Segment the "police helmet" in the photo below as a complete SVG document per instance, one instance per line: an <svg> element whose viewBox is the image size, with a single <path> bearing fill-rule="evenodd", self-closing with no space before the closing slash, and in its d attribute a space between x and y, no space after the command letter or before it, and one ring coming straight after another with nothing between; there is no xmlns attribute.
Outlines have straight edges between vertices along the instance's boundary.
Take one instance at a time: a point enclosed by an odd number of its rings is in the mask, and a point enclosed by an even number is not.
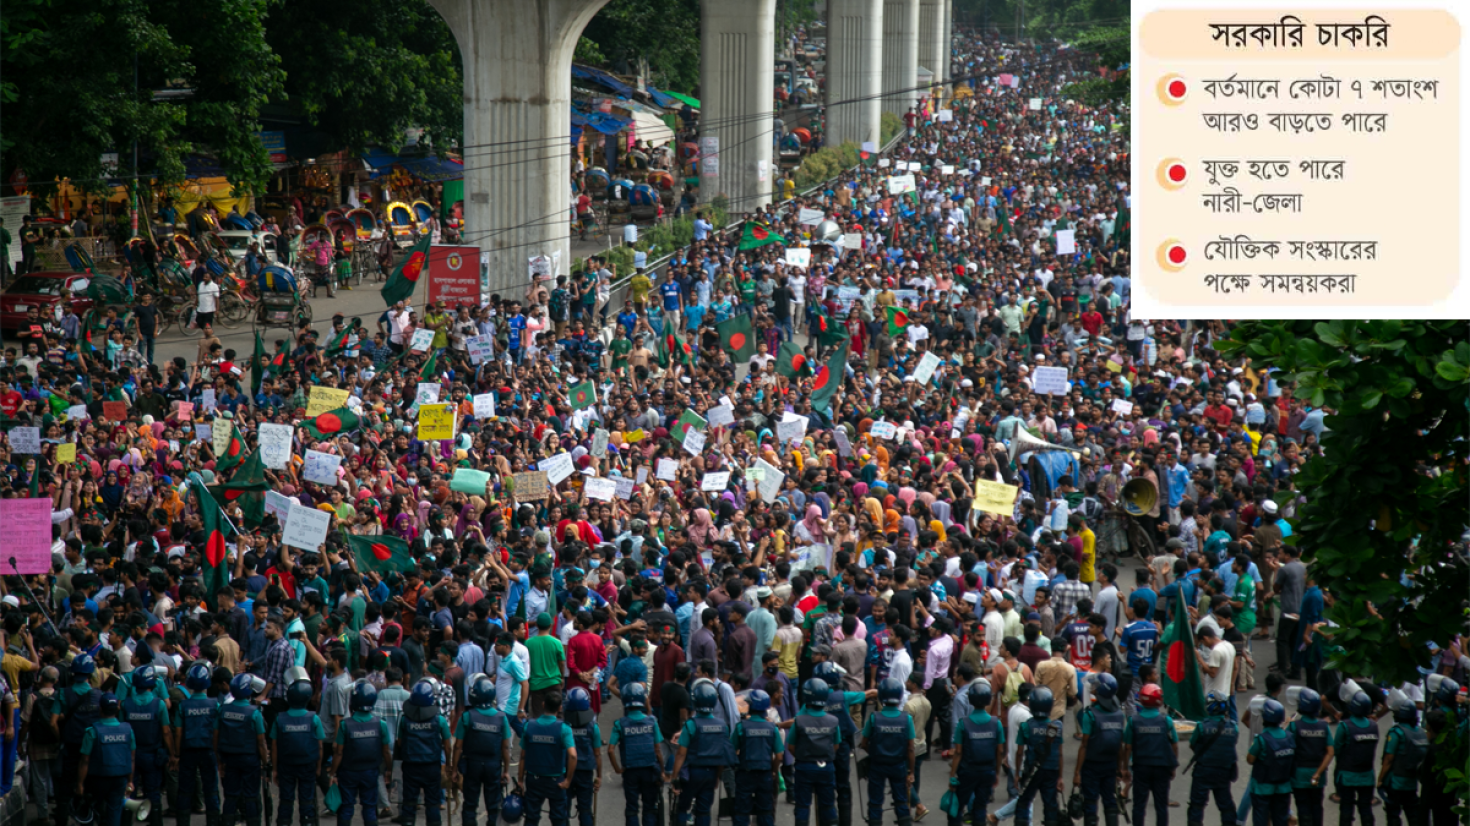
<svg viewBox="0 0 1470 826"><path fill-rule="evenodd" d="M1416 705L1412 702L1406 700L1395 706L1393 710L1393 715L1395 722L1411 726L1417 725L1418 719L1418 711Z"/></svg>
<svg viewBox="0 0 1470 826"><path fill-rule="evenodd" d="M718 692L713 683L709 682L701 682L695 686L692 698L693 705L696 711L713 711L718 702Z"/></svg>
<svg viewBox="0 0 1470 826"><path fill-rule="evenodd" d="M185 678L185 687L191 691L198 692L207 690L210 686L212 681L212 671L209 665L202 661L197 661L187 670Z"/></svg>
<svg viewBox="0 0 1470 826"><path fill-rule="evenodd" d="M471 685L469 693L469 700L472 707L478 709L493 707L497 699L497 693L493 682L485 675L481 674L476 677Z"/></svg>
<svg viewBox="0 0 1470 826"><path fill-rule="evenodd" d="M901 703L904 690L901 682L895 678L889 677L881 681L877 687L878 697L882 705L890 707L898 707Z"/></svg>
<svg viewBox="0 0 1470 826"><path fill-rule="evenodd" d="M625 709L647 709L647 694L645 686L641 683L635 682L621 689L622 700Z"/></svg>
<svg viewBox="0 0 1470 826"><path fill-rule="evenodd" d="M1216 691L1209 691L1206 696L1206 711L1209 716L1225 716L1229 711L1229 701L1227 697Z"/></svg>
<svg viewBox="0 0 1470 826"><path fill-rule="evenodd" d="M1104 672L1096 675L1092 693L1093 697L1099 700L1109 700L1116 697L1118 686L1116 678L1111 674Z"/></svg>
<svg viewBox="0 0 1470 826"><path fill-rule="evenodd" d="M827 682L814 676L803 683L802 690L805 697L804 703L814 706L823 706L827 704L830 693L830 688Z"/></svg>
<svg viewBox="0 0 1470 826"><path fill-rule="evenodd" d="M771 704L769 695L763 690L756 689L751 691L747 698L747 702L750 712L763 716L769 709Z"/></svg>
<svg viewBox="0 0 1470 826"><path fill-rule="evenodd" d="M1301 715L1315 717L1320 713L1321 707L1321 697L1317 692L1309 688L1303 688L1298 695L1297 702L1297 709Z"/></svg>
<svg viewBox="0 0 1470 826"><path fill-rule="evenodd" d="M229 683L231 696L237 700L248 700L253 694L254 684L250 674L241 674L234 677Z"/></svg>
<svg viewBox="0 0 1470 826"><path fill-rule="evenodd" d="M365 712L370 711L374 708L377 697L377 690L373 685L365 681L358 681L352 687L350 697L350 709L354 712Z"/></svg>
<svg viewBox="0 0 1470 826"><path fill-rule="evenodd" d="M1039 686L1031 692L1028 702L1028 707L1034 716L1049 716L1053 708L1054 698L1051 690L1043 686Z"/></svg>
<svg viewBox="0 0 1470 826"><path fill-rule="evenodd" d="M83 653L75 656L70 665L70 672L73 677L82 676L90 676L95 672L96 666L93 657L87 654Z"/></svg>
<svg viewBox="0 0 1470 826"><path fill-rule="evenodd" d="M437 693L434 687L426 682L421 680L413 686L408 702L414 706L427 708L434 706L437 700Z"/></svg>
<svg viewBox="0 0 1470 826"><path fill-rule="evenodd" d="M286 690L286 697L289 707L293 709L304 709L311 699L313 692L311 683L307 681L298 681L288 686Z"/></svg>
<svg viewBox="0 0 1470 826"><path fill-rule="evenodd" d="M1446 677L1440 683L1435 693L1434 698L1437 704L1448 709L1453 709L1458 700L1460 685L1452 679Z"/></svg>
<svg viewBox="0 0 1470 826"><path fill-rule="evenodd" d="M140 667L133 672L131 679L132 686L137 692L142 693L151 692L155 687L157 679L154 667L150 665Z"/></svg>
<svg viewBox="0 0 1470 826"><path fill-rule="evenodd" d="M992 701L992 689L987 680L980 680L970 685L968 692L968 698L973 710L983 710L989 707Z"/></svg>
<svg viewBox="0 0 1470 826"><path fill-rule="evenodd" d="M99 702L99 710L104 715L115 715L119 711L120 705L119 701L115 694L111 692L106 692L101 695Z"/></svg>
<svg viewBox="0 0 1470 826"><path fill-rule="evenodd" d="M585 688L575 687L566 692L563 702L563 712L587 711L591 710L591 699Z"/></svg>
<svg viewBox="0 0 1470 826"><path fill-rule="evenodd" d="M1143 686L1139 692L1139 700L1141 705L1146 708L1160 708L1163 704L1163 696L1161 687L1154 683L1150 683Z"/></svg>
<svg viewBox="0 0 1470 826"><path fill-rule="evenodd" d="M1367 717L1373 711L1373 702L1366 693L1362 691L1358 691L1352 697L1347 706L1349 715L1353 717Z"/></svg>
<svg viewBox="0 0 1470 826"><path fill-rule="evenodd" d="M518 791L513 791L505 796L502 806L502 818L508 823L515 823L522 819L524 809L524 805L522 796Z"/></svg>
<svg viewBox="0 0 1470 826"><path fill-rule="evenodd" d="M1279 701L1272 699L1268 699L1262 704L1261 715L1263 723L1267 726L1278 726L1285 720L1285 708Z"/></svg>
<svg viewBox="0 0 1470 826"><path fill-rule="evenodd" d="M836 689L841 687L841 673L836 663L824 662L816 665L813 670L812 677L826 681L831 689Z"/></svg>

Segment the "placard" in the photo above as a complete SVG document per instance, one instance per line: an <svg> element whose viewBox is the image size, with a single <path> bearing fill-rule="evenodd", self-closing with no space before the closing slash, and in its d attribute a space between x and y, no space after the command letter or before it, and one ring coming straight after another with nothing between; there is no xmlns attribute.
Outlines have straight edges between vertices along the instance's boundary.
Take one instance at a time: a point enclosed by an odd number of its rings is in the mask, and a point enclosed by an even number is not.
<svg viewBox="0 0 1470 826"><path fill-rule="evenodd" d="M127 403L123 401L105 401L102 403L103 413L103 418L109 421L116 422L121 422L126 420L128 407Z"/></svg>
<svg viewBox="0 0 1470 826"><path fill-rule="evenodd" d="M798 220L801 225L815 226L820 224L825 219L825 214L822 210L805 208L800 208L798 214Z"/></svg>
<svg viewBox="0 0 1470 826"><path fill-rule="evenodd" d="M891 422L874 422L871 426L869 433L874 439L891 440L894 438L897 432L897 428L895 424Z"/></svg>
<svg viewBox="0 0 1470 826"><path fill-rule="evenodd" d="M9 437L12 453L19 454L41 454L40 429L36 427L15 427L9 431Z"/></svg>
<svg viewBox="0 0 1470 826"><path fill-rule="evenodd" d="M683 448L691 454L697 456L701 455L706 441L706 437L704 433L694 429L690 428L686 433L683 443Z"/></svg>
<svg viewBox="0 0 1470 826"><path fill-rule="evenodd" d="M217 419L213 424L211 436L211 446L216 457L223 457L229 447L234 427L233 422L229 420Z"/></svg>
<svg viewBox="0 0 1470 826"><path fill-rule="evenodd" d="M341 461L341 457L334 454L330 454L314 450L308 450L305 455L303 476L306 480L329 486L335 486L338 481L338 473Z"/></svg>
<svg viewBox="0 0 1470 826"><path fill-rule="evenodd" d="M418 418L418 438L423 441L454 439L456 424L455 406L451 403L433 403L420 406Z"/></svg>
<svg viewBox="0 0 1470 826"><path fill-rule="evenodd" d="M899 194L916 191L916 182L913 174L890 176L888 180L888 192L891 194Z"/></svg>
<svg viewBox="0 0 1470 826"><path fill-rule="evenodd" d="M76 460L76 444L72 442L62 442L57 445L55 456L57 464L73 464Z"/></svg>
<svg viewBox="0 0 1470 826"><path fill-rule="evenodd" d="M636 469L635 482L638 486L646 483L649 475L649 468L646 466L640 466Z"/></svg>
<svg viewBox="0 0 1470 826"><path fill-rule="evenodd" d="M942 361L933 351L926 351L921 359L914 372L915 381L921 386L927 386Z"/></svg>
<svg viewBox="0 0 1470 826"><path fill-rule="evenodd" d="M1042 98L1031 98L1028 102L1028 108L1032 111L1040 111L1042 106Z"/></svg>
<svg viewBox="0 0 1470 826"><path fill-rule="evenodd" d="M548 474L543 471L532 471L512 474L512 480L516 501L537 501L547 499L549 494Z"/></svg>
<svg viewBox="0 0 1470 826"><path fill-rule="evenodd" d="M945 123L953 121L953 111L948 109L938 110L936 117L937 122Z"/></svg>
<svg viewBox="0 0 1470 826"><path fill-rule="evenodd" d="M675 459L659 458L656 471L656 478L665 481L675 481L678 467L678 463Z"/></svg>
<svg viewBox="0 0 1470 826"><path fill-rule="evenodd" d="M67 408L64 413L67 420L73 421L91 419L90 415L87 410L85 405L74 405Z"/></svg>
<svg viewBox="0 0 1470 826"><path fill-rule="evenodd" d="M863 235L860 233L847 233L842 235L842 244L844 248L857 250L862 248L863 244Z"/></svg>
<svg viewBox="0 0 1470 826"><path fill-rule="evenodd" d="M1061 255L1076 254L1075 229L1066 229L1064 230L1057 230L1055 234L1056 246L1056 254Z"/></svg>
<svg viewBox="0 0 1470 826"><path fill-rule="evenodd" d="M1065 395L1068 391L1067 369L1062 367L1037 367L1033 374L1033 390L1038 394Z"/></svg>
<svg viewBox="0 0 1470 826"><path fill-rule="evenodd" d="M878 144L873 141L863 141L860 148L862 152L871 153L878 153Z"/></svg>
<svg viewBox="0 0 1470 826"><path fill-rule="evenodd" d="M984 480L975 480L975 497L971 506L976 510L1001 516L1010 517L1014 515L1014 504L1019 488L1015 486Z"/></svg>
<svg viewBox="0 0 1470 826"><path fill-rule="evenodd" d="M196 440L203 442L212 442L213 425L210 423L198 423L194 425Z"/></svg>
<svg viewBox="0 0 1470 826"><path fill-rule="evenodd" d="M188 421L192 419L193 407L193 403L180 401L175 409L176 417L178 421Z"/></svg>
<svg viewBox="0 0 1470 826"><path fill-rule="evenodd" d="M946 176L954 174L955 170L954 166L949 164L945 164L940 166L940 174Z"/></svg>
<svg viewBox="0 0 1470 826"><path fill-rule="evenodd" d="M204 388L201 394L201 407L204 412L214 412L218 409L216 394L214 388Z"/></svg>
<svg viewBox="0 0 1470 826"><path fill-rule="evenodd" d="M481 299L481 277L479 265L480 248L475 246L446 246L434 245L429 252L428 303L441 301L452 310L459 306L478 307Z"/></svg>
<svg viewBox="0 0 1470 826"><path fill-rule="evenodd" d="M647 434L642 428L623 433L623 440L625 444L633 444L647 438Z"/></svg>
<svg viewBox="0 0 1470 826"><path fill-rule="evenodd" d="M761 475L758 490L763 500L768 504L774 503L781 490L785 475L780 469L762 459L757 458L756 467L760 469Z"/></svg>
<svg viewBox="0 0 1470 826"><path fill-rule="evenodd" d="M617 485L613 480L596 477L586 479L585 492L588 498L603 501L612 501L617 495Z"/></svg>
<svg viewBox="0 0 1470 826"><path fill-rule="evenodd" d="M258 426L258 442L263 465L271 469L284 470L288 465L290 460L292 445L293 428L288 425L263 423Z"/></svg>
<svg viewBox="0 0 1470 826"><path fill-rule="evenodd" d="M731 473L728 471L710 472L703 475L701 482L701 491L708 492L721 492L725 490L728 485Z"/></svg>
<svg viewBox="0 0 1470 826"><path fill-rule="evenodd" d="M834 429L833 434L839 450L839 455L846 458L852 457L854 453L850 442L845 431L839 427Z"/></svg>
<svg viewBox="0 0 1470 826"><path fill-rule="evenodd" d="M52 499L43 496L36 498L12 498L0 500L0 530L5 538L4 558L0 560L0 571L9 574L17 573L24 575L50 573L52 566ZM13 556L16 566L11 569L9 561Z"/></svg>
<svg viewBox="0 0 1470 826"><path fill-rule="evenodd" d="M467 336L465 340L468 354L473 365L479 365L493 359L493 342L488 336Z"/></svg>
<svg viewBox="0 0 1470 826"><path fill-rule="evenodd" d="M450 486L451 491L462 492L471 495L485 497L491 478L489 473L474 469L461 467L455 469Z"/></svg>
<svg viewBox="0 0 1470 826"><path fill-rule="evenodd" d="M330 527L331 513L302 505L293 503L289 511L283 530L283 544L311 552L317 551L323 543Z"/></svg>
<svg viewBox="0 0 1470 826"><path fill-rule="evenodd" d="M572 457L569 453L561 453L542 460L538 463L538 469L545 472L550 485L555 486L572 475L575 471L574 463Z"/></svg>
<svg viewBox="0 0 1470 826"><path fill-rule="evenodd" d="M267 490L265 494L265 502L264 506L266 514L274 514L282 525L289 516L290 509L294 501L292 498L272 490Z"/></svg>
<svg viewBox="0 0 1470 826"><path fill-rule="evenodd" d="M485 393L473 396L474 416L477 420L484 420L496 417L495 398L495 393Z"/></svg>
<svg viewBox="0 0 1470 826"><path fill-rule="evenodd" d="M434 331L426 328L419 328L414 331L410 341L410 350L418 352L427 352L431 346L434 338Z"/></svg>
<svg viewBox="0 0 1470 826"><path fill-rule="evenodd" d="M805 434L808 421L805 417L794 417L790 419L784 419L777 424L777 437L779 442L784 445L794 441L799 441Z"/></svg>
<svg viewBox="0 0 1470 826"><path fill-rule="evenodd" d="M888 168L891 164L890 158L880 158L877 164L878 168Z"/></svg>
<svg viewBox="0 0 1470 826"><path fill-rule="evenodd" d="M734 424L734 415L733 410L723 405L719 405L706 410L707 423L710 427L729 426Z"/></svg>
<svg viewBox="0 0 1470 826"><path fill-rule="evenodd" d="M420 382L417 386L414 407L421 408L425 405L434 404L439 402L440 390L440 384L436 382Z"/></svg>
<svg viewBox="0 0 1470 826"><path fill-rule="evenodd" d="M350 395L349 391L345 389L331 388L320 386L313 386L309 392L306 416L312 417L347 406L347 401Z"/></svg>
<svg viewBox="0 0 1470 826"><path fill-rule="evenodd" d="M1111 404L1111 410L1124 416L1128 416L1132 414L1135 404L1131 401L1123 399L1114 399Z"/></svg>
<svg viewBox="0 0 1470 826"><path fill-rule="evenodd" d="M809 268L811 260L811 248L793 248L785 249L785 263L792 266L799 267L804 269Z"/></svg>
<svg viewBox="0 0 1470 826"><path fill-rule="evenodd" d="M616 494L618 498L626 501L632 498L635 488L634 480L623 477L619 477L614 480L617 488ZM639 469L647 472L643 467Z"/></svg>

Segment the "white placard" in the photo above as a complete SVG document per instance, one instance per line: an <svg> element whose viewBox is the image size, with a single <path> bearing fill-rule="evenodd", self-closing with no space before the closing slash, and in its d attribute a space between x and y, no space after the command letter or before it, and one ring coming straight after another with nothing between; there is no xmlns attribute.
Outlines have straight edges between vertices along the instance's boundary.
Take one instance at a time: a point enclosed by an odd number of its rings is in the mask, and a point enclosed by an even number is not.
<svg viewBox="0 0 1470 826"><path fill-rule="evenodd" d="M222 458L228 449L233 431L233 423L228 420L217 420L214 424L211 435L211 446L216 457Z"/></svg>
<svg viewBox="0 0 1470 826"><path fill-rule="evenodd" d="M926 386L932 378L935 371L943 361L931 351L926 351L921 359L914 372L915 380L920 386Z"/></svg>
<svg viewBox="0 0 1470 826"><path fill-rule="evenodd" d="M656 478L665 481L675 481L678 467L677 460L665 458L658 459L656 474Z"/></svg>
<svg viewBox="0 0 1470 826"><path fill-rule="evenodd" d="M317 551L324 541L330 527L331 513L302 505L293 503L289 511L283 530L283 544L311 552Z"/></svg>
<svg viewBox="0 0 1470 826"><path fill-rule="evenodd" d="M257 428L262 461L265 467L278 470L286 470L291 455L293 428L289 425L263 423Z"/></svg>
<svg viewBox="0 0 1470 826"><path fill-rule="evenodd" d="M897 435L897 428L895 424L890 422L874 422L870 429L870 434L874 439L891 440Z"/></svg>
<svg viewBox="0 0 1470 826"><path fill-rule="evenodd" d="M858 250L862 248L863 242L863 235L860 233L850 233L842 235L842 246L848 249Z"/></svg>
<svg viewBox="0 0 1470 826"><path fill-rule="evenodd" d="M811 248L787 248L785 251L785 262L789 265L799 267L804 269L809 268L811 259Z"/></svg>
<svg viewBox="0 0 1470 826"><path fill-rule="evenodd" d="M265 491L265 501L264 506L266 514L274 514L282 525L289 516L289 512L294 500L273 490Z"/></svg>
<svg viewBox="0 0 1470 826"><path fill-rule="evenodd" d="M40 429L36 427L16 427L9 431L9 437L12 453L19 454L41 454L40 437Z"/></svg>
<svg viewBox="0 0 1470 826"><path fill-rule="evenodd" d="M631 499L633 495L635 487L634 480L623 477L619 477L614 480L616 484L616 494L618 498L626 501ZM647 472L643 467L639 469Z"/></svg>
<svg viewBox="0 0 1470 826"><path fill-rule="evenodd" d="M898 194L916 191L916 182L913 174L907 174L903 175L894 175L889 177L888 182L888 190L890 194Z"/></svg>
<svg viewBox="0 0 1470 826"><path fill-rule="evenodd" d="M206 388L202 391L201 398L201 406L203 411L212 412L217 410L217 399L215 390L212 388Z"/></svg>
<svg viewBox="0 0 1470 826"><path fill-rule="evenodd" d="M617 495L617 485L614 480L594 477L586 479L585 491L588 498L604 501L611 501Z"/></svg>
<svg viewBox="0 0 1470 826"><path fill-rule="evenodd" d="M1033 376L1033 390L1037 393L1056 395L1065 395L1068 391L1067 369L1062 367L1036 367Z"/></svg>
<svg viewBox="0 0 1470 826"><path fill-rule="evenodd" d="M305 456L303 475L305 479L320 484L332 486L337 484L341 460L340 456L312 450L308 450Z"/></svg>
<svg viewBox="0 0 1470 826"><path fill-rule="evenodd" d="M417 386L416 390L415 405L420 406L439 403L440 388L440 384L436 382L420 382Z"/></svg>
<svg viewBox="0 0 1470 826"><path fill-rule="evenodd" d="M542 460L538 463L537 469L547 473L549 485L555 486L572 475L575 469L571 455L567 453L561 453Z"/></svg>
<svg viewBox="0 0 1470 826"><path fill-rule="evenodd" d="M947 109L937 111L937 121L942 123L953 122L953 111L948 109Z"/></svg>
<svg viewBox="0 0 1470 826"><path fill-rule="evenodd" d="M720 492L724 491L728 484L730 472L727 471L723 472L710 472L705 474L701 481L701 491L710 492Z"/></svg>
<svg viewBox="0 0 1470 826"><path fill-rule="evenodd" d="M851 458L854 454L851 444L846 434L845 430L839 427L834 429L833 434L837 443L840 456Z"/></svg>
<svg viewBox="0 0 1470 826"><path fill-rule="evenodd" d="M758 490L763 500L768 504L773 503L780 493L785 474L778 468L761 459L756 459L756 465L761 471L761 478L758 486Z"/></svg>
<svg viewBox="0 0 1470 826"><path fill-rule="evenodd" d="M211 423L198 423L195 425L196 439L202 442L212 442L212 435L213 429Z"/></svg>
<svg viewBox="0 0 1470 826"><path fill-rule="evenodd" d="M718 405L707 410L705 415L709 427L728 426L733 425L734 421L734 417L732 409L723 405Z"/></svg>
<svg viewBox="0 0 1470 826"><path fill-rule="evenodd" d="M1056 251L1058 255L1074 254L1076 252L1075 233L1075 229L1056 230L1055 237L1057 250Z"/></svg>
<svg viewBox="0 0 1470 826"><path fill-rule="evenodd" d="M1042 98L1030 98L1028 104L1029 111L1040 111L1042 104Z"/></svg>
<svg viewBox="0 0 1470 826"><path fill-rule="evenodd" d="M67 420L75 421L78 420L89 420L91 417L87 410L85 405L74 405L67 408L65 412Z"/></svg>
<svg viewBox="0 0 1470 826"><path fill-rule="evenodd" d="M876 142L870 141L865 141L861 143L861 152L876 153L878 150L878 146Z"/></svg>
<svg viewBox="0 0 1470 826"><path fill-rule="evenodd" d="M945 164L940 166L940 171L941 175L950 175L954 174L955 168L953 165Z"/></svg>
<svg viewBox="0 0 1470 826"><path fill-rule="evenodd" d="M488 336L467 336L465 340L470 360L473 365L478 365L493 359L493 342Z"/></svg>
<svg viewBox="0 0 1470 826"><path fill-rule="evenodd" d="M640 466L636 469L635 480L635 484L640 485L644 484L647 480L649 475L649 470L647 466Z"/></svg>
<svg viewBox="0 0 1470 826"><path fill-rule="evenodd" d="M495 393L476 394L473 398L474 409L473 414L477 420L483 420L496 417L495 398Z"/></svg>
<svg viewBox="0 0 1470 826"><path fill-rule="evenodd" d="M432 344L434 337L434 331L426 328L419 328L414 331L410 341L410 351L427 352Z"/></svg>
<svg viewBox="0 0 1470 826"><path fill-rule="evenodd" d="M891 160L888 158L880 158L877 163L878 168L888 168L891 164Z"/></svg>
<svg viewBox="0 0 1470 826"><path fill-rule="evenodd" d="M799 420L783 421L779 422L777 426L777 435L778 439L781 444L787 444L793 441L798 441L803 437L806 427L806 419L797 419Z"/></svg>
<svg viewBox="0 0 1470 826"><path fill-rule="evenodd" d="M608 442L610 437L609 431L599 428L595 430L592 445L590 451L591 455L597 458L601 458L606 455Z"/></svg>
<svg viewBox="0 0 1470 826"><path fill-rule="evenodd" d="M703 432L690 428L686 433L683 443L684 450L695 456L701 455L706 441L706 436Z"/></svg>
<svg viewBox="0 0 1470 826"><path fill-rule="evenodd" d="M990 176L982 176L980 182L982 186L987 186L991 185L992 180Z"/></svg>
<svg viewBox="0 0 1470 826"><path fill-rule="evenodd" d="M1122 399L1114 399L1111 404L1111 410L1125 416L1131 415L1134 407L1134 403L1128 400Z"/></svg>
<svg viewBox="0 0 1470 826"><path fill-rule="evenodd" d="M822 210L806 208L800 208L798 214L798 220L801 225L815 226L820 224L824 220L825 214Z"/></svg>

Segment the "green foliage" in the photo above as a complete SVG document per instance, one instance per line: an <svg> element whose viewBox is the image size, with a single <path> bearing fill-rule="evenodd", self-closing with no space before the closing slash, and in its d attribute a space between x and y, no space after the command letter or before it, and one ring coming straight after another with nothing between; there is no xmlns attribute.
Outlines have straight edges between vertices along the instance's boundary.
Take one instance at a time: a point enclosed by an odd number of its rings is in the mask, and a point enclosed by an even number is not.
<svg viewBox="0 0 1470 826"><path fill-rule="evenodd" d="M834 178L843 171L856 166L859 162L859 147L850 141L835 147L827 146L807 156L792 176L799 191L803 191Z"/></svg>
<svg viewBox="0 0 1470 826"><path fill-rule="evenodd" d="M270 168L268 155L256 136L260 106L282 93L284 78L279 59L265 40L265 21L273 0L10 0L0 21L0 72L6 81L2 90L4 134L0 138L3 169L23 168L34 182L66 177L79 187L99 190L103 185L102 153L118 152L122 175L131 175L132 146L136 140L146 168L166 183L183 180L187 154L206 149L218 158L229 180L242 190L262 187ZM154 101L155 89L191 89L189 96Z"/></svg>
<svg viewBox="0 0 1470 826"><path fill-rule="evenodd" d="M698 87L700 68L700 0L611 0L587 25L583 36L595 44L610 66L634 72L640 58L648 61L651 78L659 88L693 94Z"/></svg>
<svg viewBox="0 0 1470 826"><path fill-rule="evenodd" d="M892 112L884 111L881 115L880 137L879 146L886 146L892 138L904 129L904 123L900 116Z"/></svg>
<svg viewBox="0 0 1470 826"><path fill-rule="evenodd" d="M794 33L799 27L813 23L818 17L816 9L816 0L776 0L775 21L776 35L778 43Z"/></svg>
<svg viewBox="0 0 1470 826"><path fill-rule="evenodd" d="M1464 532L1467 491L1464 432L1470 401L1470 342L1464 322L1451 321L1268 321L1243 323L1222 347L1227 354L1250 357L1256 366L1279 369L1278 382L1295 382L1295 397L1335 412L1327 417L1322 456L1310 459L1295 480L1306 499L1291 541L1302 549L1317 582L1336 596L1327 616L1333 623L1334 668L1392 683L1419 679L1415 667L1430 665L1426 642L1440 643L1465 631L1470 574L1464 564L1446 563L1445 554Z"/></svg>
<svg viewBox="0 0 1470 826"><path fill-rule="evenodd" d="M582 35L574 51L573 59L574 63L597 66L604 64L607 59L595 42Z"/></svg>
<svg viewBox="0 0 1470 826"><path fill-rule="evenodd" d="M632 247L620 246L599 254L607 259L617 278L632 275L634 271L634 251L647 252L650 262L692 244L694 233L692 214L640 229L638 242ZM729 224L728 201L722 196L697 209L718 230ZM574 259L573 271L582 269L585 259Z"/></svg>
<svg viewBox="0 0 1470 826"><path fill-rule="evenodd" d="M1074 43L1079 50L1097 54L1096 66L1113 70L1130 62L1130 32L1126 26L1109 26L1091 30L1075 38ZM1130 73L1125 71L1109 78L1093 77L1067 86L1064 90L1065 96L1077 99L1091 106L1101 106L1117 103L1127 104L1130 99Z"/></svg>

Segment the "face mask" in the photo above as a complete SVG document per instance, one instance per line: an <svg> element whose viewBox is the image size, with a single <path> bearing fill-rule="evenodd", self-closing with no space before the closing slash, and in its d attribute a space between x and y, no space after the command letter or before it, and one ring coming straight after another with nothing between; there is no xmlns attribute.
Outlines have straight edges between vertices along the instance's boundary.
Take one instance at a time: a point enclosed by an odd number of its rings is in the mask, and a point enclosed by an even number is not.
<svg viewBox="0 0 1470 826"><path fill-rule="evenodd" d="M765 670L767 674L774 675L779 671L779 667L774 665L768 666Z"/></svg>

